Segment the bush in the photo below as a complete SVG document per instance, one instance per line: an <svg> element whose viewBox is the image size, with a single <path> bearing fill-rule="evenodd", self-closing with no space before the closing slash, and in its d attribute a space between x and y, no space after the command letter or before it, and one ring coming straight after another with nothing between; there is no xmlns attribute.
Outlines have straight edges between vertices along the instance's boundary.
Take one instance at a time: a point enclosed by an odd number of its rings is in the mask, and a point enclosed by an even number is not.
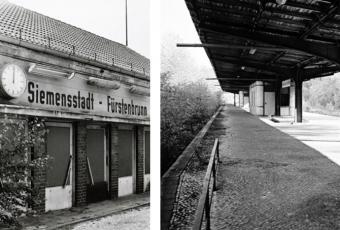
<svg viewBox="0 0 340 230"><path fill-rule="evenodd" d="M46 167L48 159L44 152L39 152L37 146L43 146L46 132L42 122L37 119L33 119L29 121L16 119L14 120L5 118L0 121L0 155L1 159L0 164L0 222L7 224L17 224L16 218L22 214L32 212L31 208L34 202L34 195L37 195L38 191L31 187L31 172L42 167ZM31 155L34 150L35 152L35 156L33 160Z"/></svg>
<svg viewBox="0 0 340 230"><path fill-rule="evenodd" d="M211 117L218 106L218 101L220 94L216 95L212 93L204 83L198 82L196 83L192 82L188 83L172 84L170 83L171 73L168 72L161 74L161 168L162 174L168 169L194 137L202 128Z"/></svg>

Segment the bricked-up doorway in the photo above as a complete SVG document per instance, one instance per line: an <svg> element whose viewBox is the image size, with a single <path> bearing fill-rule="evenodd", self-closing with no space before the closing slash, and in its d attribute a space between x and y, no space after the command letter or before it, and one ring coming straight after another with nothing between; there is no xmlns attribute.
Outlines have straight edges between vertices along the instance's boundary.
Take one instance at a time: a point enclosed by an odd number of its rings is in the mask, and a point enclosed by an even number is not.
<svg viewBox="0 0 340 230"><path fill-rule="evenodd" d="M108 164L108 160L106 152L106 141L105 128L101 128L100 126L87 126L87 140L86 144L87 152L87 161L89 173L90 181L88 185L87 192L87 202L97 202L103 200L108 199L108 185L107 180Z"/></svg>
<svg viewBox="0 0 340 230"><path fill-rule="evenodd" d="M144 164L145 172L144 181L144 190L146 190L150 181L150 131L145 131L145 140L144 145L145 153Z"/></svg>
<svg viewBox="0 0 340 230"><path fill-rule="evenodd" d="M72 205L72 157L73 153L72 128L72 124L66 123L57 123L47 122L46 125L48 130L47 137L47 154L51 157L51 161L49 163L49 167L47 170L47 178L45 210L46 211L70 208Z"/></svg>
<svg viewBox="0 0 340 230"><path fill-rule="evenodd" d="M119 180L118 187L118 196L123 196L131 194L135 192L135 136L133 126L120 126L118 133L118 160L119 164L118 171Z"/></svg>

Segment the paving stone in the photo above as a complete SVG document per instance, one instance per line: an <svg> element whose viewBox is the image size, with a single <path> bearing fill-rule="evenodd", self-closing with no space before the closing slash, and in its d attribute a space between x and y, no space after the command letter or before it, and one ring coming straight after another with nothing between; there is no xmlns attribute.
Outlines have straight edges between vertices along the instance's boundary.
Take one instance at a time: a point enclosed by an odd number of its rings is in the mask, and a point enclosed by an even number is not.
<svg viewBox="0 0 340 230"><path fill-rule="evenodd" d="M220 156L223 163L219 165L218 176L218 189L214 194L212 209L212 229L340 229L340 177L340 168L318 152L297 140L262 122L255 116L229 105L222 113L225 117L221 125L227 129L226 135L220 135Z"/></svg>

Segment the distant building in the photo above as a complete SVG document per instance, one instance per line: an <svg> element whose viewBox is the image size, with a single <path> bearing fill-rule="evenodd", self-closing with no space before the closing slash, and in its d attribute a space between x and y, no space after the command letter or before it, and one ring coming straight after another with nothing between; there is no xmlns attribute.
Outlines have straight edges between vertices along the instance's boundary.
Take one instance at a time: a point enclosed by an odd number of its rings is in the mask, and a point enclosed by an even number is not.
<svg viewBox="0 0 340 230"><path fill-rule="evenodd" d="M48 155L53 157L52 166L45 172L34 172L32 184L39 187L43 204L34 208L40 212L68 208L105 199L111 199L130 194L143 192L148 187L150 168L150 141L149 60L141 55L123 45L104 38L65 23L15 5L4 0L0 1L0 118L8 117L12 119L25 120L35 116L45 118L48 131L45 149Z"/></svg>

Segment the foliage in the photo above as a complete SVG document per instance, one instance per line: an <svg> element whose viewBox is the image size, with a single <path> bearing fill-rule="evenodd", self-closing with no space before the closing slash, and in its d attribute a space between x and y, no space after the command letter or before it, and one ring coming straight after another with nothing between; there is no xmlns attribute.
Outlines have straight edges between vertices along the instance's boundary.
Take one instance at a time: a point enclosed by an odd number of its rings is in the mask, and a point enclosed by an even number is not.
<svg viewBox="0 0 340 230"><path fill-rule="evenodd" d="M171 72L161 73L161 163L162 161L161 169L163 174L199 131L204 126L216 109L218 105L219 94L213 94L204 83L200 82L179 83L175 84L170 82L171 76Z"/></svg>
<svg viewBox="0 0 340 230"><path fill-rule="evenodd" d="M0 219L2 223L10 224L17 223L16 218L22 214L33 211L30 208L34 201L33 197L39 192L31 186L30 182L32 178L31 171L47 166L47 157L44 152L38 151L42 148L37 147L44 145L45 130L43 123L36 118L28 121L26 120L11 119L5 118L0 120L0 155L1 159L0 164ZM31 155L33 151L36 153L33 160Z"/></svg>
<svg viewBox="0 0 340 230"><path fill-rule="evenodd" d="M304 109L307 111L312 111L316 112L323 111L323 113L330 114L338 115L340 108L340 78L333 76L331 77L327 77L316 79L311 80L304 83L303 88Z"/></svg>

